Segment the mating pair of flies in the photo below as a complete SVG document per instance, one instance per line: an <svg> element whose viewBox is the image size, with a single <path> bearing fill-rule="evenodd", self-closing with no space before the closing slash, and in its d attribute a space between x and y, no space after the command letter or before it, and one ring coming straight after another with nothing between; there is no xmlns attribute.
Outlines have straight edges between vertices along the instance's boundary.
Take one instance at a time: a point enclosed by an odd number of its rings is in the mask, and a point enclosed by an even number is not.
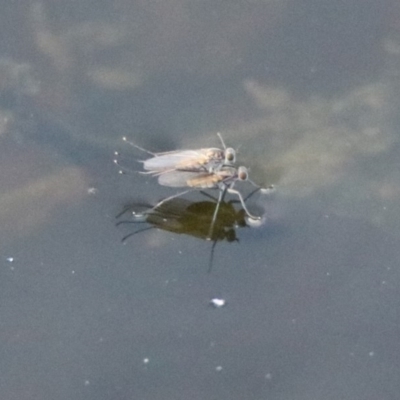
<svg viewBox="0 0 400 400"><path fill-rule="evenodd" d="M262 189L249 179L247 168L243 166L235 167L236 157L236 151L232 148L226 146L221 135L218 132L218 136L221 141L223 149L215 148L203 148L195 150L180 150L157 153L152 152L141 147L129 141L124 136L123 140L134 147L152 156L142 162L145 171L141 173L157 177L160 185L171 187L184 187L188 189L166 198L162 200L153 207L145 212L148 213L154 211L167 202L195 190L214 189L219 189L219 195L210 226L208 238L211 239L215 222L216 221L220 205L227 193L237 195L244 210L249 218L256 220L261 218L250 213L240 192L233 187L237 181L248 181L259 189ZM140 217L144 214L135 215Z"/></svg>

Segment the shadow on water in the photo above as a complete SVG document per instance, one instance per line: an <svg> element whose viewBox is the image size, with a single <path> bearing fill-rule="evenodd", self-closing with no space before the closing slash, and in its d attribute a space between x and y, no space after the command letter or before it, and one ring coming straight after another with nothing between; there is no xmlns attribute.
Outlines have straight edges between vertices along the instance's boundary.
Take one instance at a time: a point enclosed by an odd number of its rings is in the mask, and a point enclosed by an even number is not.
<svg viewBox="0 0 400 400"><path fill-rule="evenodd" d="M211 247L208 266L208 272L211 272L216 244L220 241L226 241L230 243L240 241L236 233L239 228L249 227L246 220L246 211L242 208L236 209L234 205L237 201L221 202L219 211L212 230L210 229L216 205L216 201L206 201L194 202L186 199L178 198L163 204L159 207L152 210L152 205L140 203L133 203L126 207L117 217L118 221L116 226L127 225L132 225L136 226L143 225L147 226L132 230L122 238L122 242L126 242L130 238L139 233L154 229L159 229L170 232L187 235L200 239L212 242ZM129 219L121 220L121 218L129 213L133 216Z"/></svg>

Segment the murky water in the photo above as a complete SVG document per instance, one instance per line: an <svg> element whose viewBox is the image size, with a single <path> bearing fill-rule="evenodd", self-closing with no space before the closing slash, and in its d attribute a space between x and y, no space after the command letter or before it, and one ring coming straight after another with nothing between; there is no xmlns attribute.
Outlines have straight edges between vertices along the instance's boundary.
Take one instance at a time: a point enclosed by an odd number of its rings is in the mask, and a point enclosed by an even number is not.
<svg viewBox="0 0 400 400"><path fill-rule="evenodd" d="M0 191L1 338L0 379L1 399L277 399L398 399L400 212L400 189L398 127L400 53L399 8L355 2L343 5L255 1L246 3L130 2L122 0L102 4L41 2L11 6L0 16ZM250 167L250 177L262 186L276 185L275 193L255 193L246 203L252 212L263 217L260 224L247 220L234 196L226 199L210 240L206 240L215 201L197 192L170 204L164 213L142 223L116 225L125 206L149 206L176 190L158 185L156 179L135 173L120 175L112 160L117 149L127 168L140 169L142 154L120 140L124 136L153 151L219 146L218 130L228 145L238 150L238 164ZM235 186L246 196L253 188L244 181ZM122 241L131 231L149 228ZM212 298L223 303L220 308L211 305Z"/></svg>

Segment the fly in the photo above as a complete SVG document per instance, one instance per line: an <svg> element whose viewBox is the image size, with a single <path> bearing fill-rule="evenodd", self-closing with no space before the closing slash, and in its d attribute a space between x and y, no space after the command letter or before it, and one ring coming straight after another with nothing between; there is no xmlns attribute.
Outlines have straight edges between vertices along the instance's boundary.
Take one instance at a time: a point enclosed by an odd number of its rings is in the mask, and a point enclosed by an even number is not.
<svg viewBox="0 0 400 400"><path fill-rule="evenodd" d="M251 214L247 208L242 195L238 190L234 189L234 186L237 181L248 181L259 189L261 189L249 179L247 168L243 166L237 168L222 165L217 169L210 171L192 171L184 170L162 171L158 176L158 184L170 187L190 187L188 189L166 198L162 200L148 211L153 211L158 208L163 204L173 199L181 196L185 194L196 190L211 189L219 189L219 195L212 219L208 236L209 240L212 236L214 226L221 203L227 193L237 195L244 210L248 217L255 220L259 220L261 218Z"/></svg>
<svg viewBox="0 0 400 400"><path fill-rule="evenodd" d="M138 149L151 155L152 157L146 160L142 161L143 165L144 173L156 176L175 171L210 172L210 173L224 166L232 166L236 160L236 151L232 148L226 146L220 133L216 133L222 142L223 149L215 148L204 148L193 150L179 150L155 153L145 149L129 141L124 136L123 140Z"/></svg>

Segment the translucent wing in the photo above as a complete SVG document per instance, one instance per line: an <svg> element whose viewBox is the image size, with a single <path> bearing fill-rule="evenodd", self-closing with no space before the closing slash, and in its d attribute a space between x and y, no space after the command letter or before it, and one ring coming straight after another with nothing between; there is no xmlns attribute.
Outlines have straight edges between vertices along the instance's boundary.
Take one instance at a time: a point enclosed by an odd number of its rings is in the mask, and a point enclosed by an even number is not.
<svg viewBox="0 0 400 400"><path fill-rule="evenodd" d="M158 182L160 185L172 187L185 187L190 186L194 186L189 183L194 179L203 178L208 176L213 175L206 172L179 171L172 171L166 172L158 176Z"/></svg>
<svg viewBox="0 0 400 400"><path fill-rule="evenodd" d="M224 165L233 165L236 160L236 151L232 148L227 148L220 133L217 133L223 146L223 150L216 148L205 148L194 150L179 150L155 153L145 149L128 140L125 136L123 140L136 148L151 155L149 159L142 161L144 169L150 174L155 175L162 173L169 172L178 169L190 171L200 171L211 172L215 169L219 168Z"/></svg>
<svg viewBox="0 0 400 400"><path fill-rule="evenodd" d="M219 162L224 160L224 154L222 150L215 148L208 148L206 149L173 151L165 153L160 153L150 159L143 161L143 168L148 171L158 172L163 170L184 169L195 170L203 167L207 167L208 163L213 162Z"/></svg>

